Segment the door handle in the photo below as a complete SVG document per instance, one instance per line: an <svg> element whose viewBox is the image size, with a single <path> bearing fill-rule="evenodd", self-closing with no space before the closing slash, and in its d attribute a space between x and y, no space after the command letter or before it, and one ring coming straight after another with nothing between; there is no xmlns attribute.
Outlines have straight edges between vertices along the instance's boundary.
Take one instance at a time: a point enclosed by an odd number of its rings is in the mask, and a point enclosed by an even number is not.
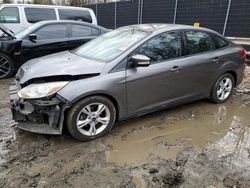
<svg viewBox="0 0 250 188"><path fill-rule="evenodd" d="M215 63L219 63L220 59L217 57L213 59L214 64Z"/></svg>
<svg viewBox="0 0 250 188"><path fill-rule="evenodd" d="M178 66L174 66L171 70L171 72L178 73L179 72L181 68Z"/></svg>

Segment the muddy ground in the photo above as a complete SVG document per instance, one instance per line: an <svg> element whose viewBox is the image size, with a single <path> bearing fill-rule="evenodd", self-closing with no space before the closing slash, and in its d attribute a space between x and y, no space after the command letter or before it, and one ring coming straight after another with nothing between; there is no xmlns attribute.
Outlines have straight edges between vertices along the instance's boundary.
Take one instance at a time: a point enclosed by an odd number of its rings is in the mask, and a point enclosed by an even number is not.
<svg viewBox="0 0 250 188"><path fill-rule="evenodd" d="M89 188L94 187L122 187L126 188L141 187L215 187L250 188L250 69L248 68L243 82L235 91L233 96L226 104L216 105L204 100L170 109L116 124L111 134L103 138L90 142L81 143L73 139L66 133L61 136L47 136L24 132L16 128L12 120L8 102L8 88L12 79L0 81L0 187L85 187Z"/></svg>

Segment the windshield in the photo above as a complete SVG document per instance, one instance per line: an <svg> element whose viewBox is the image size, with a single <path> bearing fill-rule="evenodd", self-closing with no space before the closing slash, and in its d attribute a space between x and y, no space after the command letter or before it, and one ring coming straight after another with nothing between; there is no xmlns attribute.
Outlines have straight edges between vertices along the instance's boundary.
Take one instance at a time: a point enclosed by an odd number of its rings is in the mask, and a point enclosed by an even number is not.
<svg viewBox="0 0 250 188"><path fill-rule="evenodd" d="M18 32L14 35L17 39L22 39L32 32L34 31L34 29L38 27L38 24L34 24Z"/></svg>
<svg viewBox="0 0 250 188"><path fill-rule="evenodd" d="M71 51L77 55L90 59L94 59L94 60L106 62L111 60L119 56L120 55L130 47L136 43L140 40L147 36L148 33L143 31L132 29L128 29L126 30L115 30L96 38L74 50L75 51Z"/></svg>

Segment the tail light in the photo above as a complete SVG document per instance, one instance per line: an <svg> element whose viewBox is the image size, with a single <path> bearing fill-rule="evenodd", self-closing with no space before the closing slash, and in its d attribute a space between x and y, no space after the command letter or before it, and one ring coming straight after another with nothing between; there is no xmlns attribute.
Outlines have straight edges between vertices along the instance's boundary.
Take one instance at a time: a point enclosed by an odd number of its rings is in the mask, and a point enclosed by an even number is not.
<svg viewBox="0 0 250 188"><path fill-rule="evenodd" d="M244 59L245 61L247 58L247 54L245 49L243 47L240 51L240 53Z"/></svg>

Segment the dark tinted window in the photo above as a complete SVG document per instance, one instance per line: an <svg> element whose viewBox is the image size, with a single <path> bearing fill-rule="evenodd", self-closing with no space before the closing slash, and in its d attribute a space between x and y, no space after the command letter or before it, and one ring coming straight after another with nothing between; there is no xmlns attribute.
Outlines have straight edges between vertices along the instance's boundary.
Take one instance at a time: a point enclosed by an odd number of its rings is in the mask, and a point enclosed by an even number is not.
<svg viewBox="0 0 250 188"><path fill-rule="evenodd" d="M216 47L211 36L207 33L206 32L194 31L188 31L187 33L186 31L187 42L187 46L188 54L195 54L210 51L216 49Z"/></svg>
<svg viewBox="0 0 250 188"><path fill-rule="evenodd" d="M88 11L82 10L74 10L62 9L58 9L59 15L60 20L74 20L87 22L92 23L92 19L90 13Z"/></svg>
<svg viewBox="0 0 250 188"><path fill-rule="evenodd" d="M215 37L215 38L217 42L217 48L222 48L228 46L228 42L220 37L216 36Z"/></svg>
<svg viewBox="0 0 250 188"><path fill-rule="evenodd" d="M72 37L82 37L93 36L98 35L98 30L94 28L86 26L78 25L72 25Z"/></svg>
<svg viewBox="0 0 250 188"><path fill-rule="evenodd" d="M27 20L30 23L35 23L40 21L49 20L56 20L57 18L56 19L56 14L54 9L40 8L25 8L25 12Z"/></svg>
<svg viewBox="0 0 250 188"><path fill-rule="evenodd" d="M39 40L54 39L66 38L67 34L67 26L65 25L60 24L56 24L54 25L50 25L43 27L39 29L35 32L37 36L38 41Z"/></svg>
<svg viewBox="0 0 250 188"><path fill-rule="evenodd" d="M7 7L3 8L0 12L0 23L20 23L20 20L18 8L14 7Z"/></svg>
<svg viewBox="0 0 250 188"><path fill-rule="evenodd" d="M151 60L153 62L158 62L174 58L180 57L181 55L181 37L179 33L173 32L171 33L166 33L156 36L141 46L136 52L136 53L148 56Z"/></svg>

